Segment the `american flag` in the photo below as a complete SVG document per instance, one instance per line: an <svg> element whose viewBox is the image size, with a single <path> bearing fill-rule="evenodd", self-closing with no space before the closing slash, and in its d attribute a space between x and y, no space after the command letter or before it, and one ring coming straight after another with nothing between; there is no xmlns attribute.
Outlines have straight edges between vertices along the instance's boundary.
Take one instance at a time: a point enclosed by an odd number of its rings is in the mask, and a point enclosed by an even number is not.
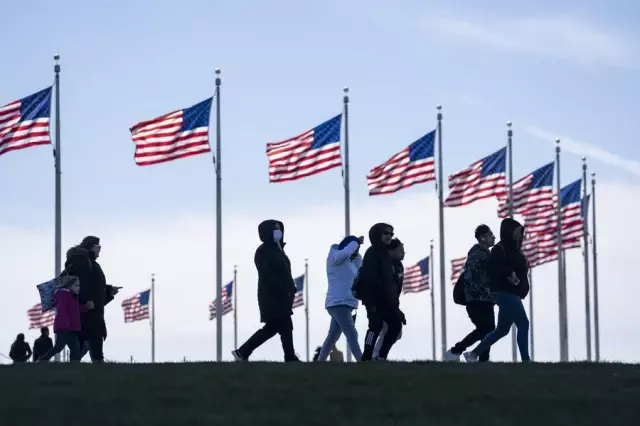
<svg viewBox="0 0 640 426"><path fill-rule="evenodd" d="M388 161L372 169L367 177L367 183L370 195L390 194L417 184L435 180L434 163L434 145L436 130L433 130L390 158Z"/></svg>
<svg viewBox="0 0 640 426"><path fill-rule="evenodd" d="M451 260L452 268L451 275L451 279L452 285L455 285L463 271L465 263L467 258L465 257L459 257L461 258L456 258Z"/></svg>
<svg viewBox="0 0 640 426"><path fill-rule="evenodd" d="M229 312L233 311L232 297L233 289L233 282L230 282L222 288L222 314L223 316ZM215 300L209 304L209 320L212 320L216 318L216 300Z"/></svg>
<svg viewBox="0 0 640 426"><path fill-rule="evenodd" d="M526 235L523 250L529 261L531 267L557 260L557 234L556 211L554 207L537 212L534 216L525 217ZM560 195L562 214L561 230L563 250L581 247L581 241L584 223L587 217L590 196L581 199L581 180L577 180L561 189ZM557 197L554 197L554 204L557 203Z"/></svg>
<svg viewBox="0 0 640 426"><path fill-rule="evenodd" d="M142 320L149 318L149 303L151 290L146 290L137 294L130 298L126 299L122 302L122 308L124 313L125 323L129 323Z"/></svg>
<svg viewBox="0 0 640 426"><path fill-rule="evenodd" d="M415 265L408 267L405 271L402 292L403 294L410 293L416 293L430 289L429 276L430 278L429 267L429 256L420 261Z"/></svg>
<svg viewBox="0 0 640 426"><path fill-rule="evenodd" d="M279 142L269 142L266 149L269 165L269 182L274 183L291 181L316 174L337 167L341 166L340 136L342 115L338 115L312 129L292 138Z"/></svg>
<svg viewBox="0 0 640 426"><path fill-rule="evenodd" d="M0 107L0 156L10 151L19 150L34 146L51 144L49 129L52 86L21 99Z"/></svg>
<svg viewBox="0 0 640 426"><path fill-rule="evenodd" d="M552 162L536 170L514 183L512 187L513 207L514 213L520 214L527 216L538 210L545 209L553 206L553 187L554 163ZM508 194L499 197L498 215L501 219L509 216Z"/></svg>
<svg viewBox="0 0 640 426"><path fill-rule="evenodd" d="M295 286L296 288L296 292L294 297L293 304L292 308L296 308L304 305L304 301L303 294L305 279L305 275L302 275L294 279Z"/></svg>
<svg viewBox="0 0 640 426"><path fill-rule="evenodd" d="M29 323L29 329L38 329L42 327L52 327L54 322L55 316L55 309L50 310L44 313L42 311L42 304L37 304L27 311Z"/></svg>
<svg viewBox="0 0 640 426"><path fill-rule="evenodd" d="M449 177L449 186L450 192L444 203L446 207L456 207L468 205L475 201L492 197L493 196L503 196L506 192L506 181L505 177L506 165L506 147L474 163L469 167L454 174Z"/></svg>
<svg viewBox="0 0 640 426"><path fill-rule="evenodd" d="M172 112L150 120L141 122L130 128L135 148L134 158L137 165L142 166L157 164L196 155L210 152L209 139L209 126L212 97L193 106Z"/></svg>

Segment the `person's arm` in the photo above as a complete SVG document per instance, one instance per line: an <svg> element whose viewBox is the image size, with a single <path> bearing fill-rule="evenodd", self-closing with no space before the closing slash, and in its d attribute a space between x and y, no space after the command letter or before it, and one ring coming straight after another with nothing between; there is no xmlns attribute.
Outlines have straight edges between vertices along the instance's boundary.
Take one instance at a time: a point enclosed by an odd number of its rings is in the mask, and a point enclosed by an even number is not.
<svg viewBox="0 0 640 426"><path fill-rule="evenodd" d="M96 288L95 284L92 279L91 272L90 262L88 258L81 256L75 256L71 260L71 264L69 268L67 268L68 275L76 276L80 282L80 292L78 296L79 303L83 304L89 301L93 301L97 300L95 292Z"/></svg>
<svg viewBox="0 0 640 426"><path fill-rule="evenodd" d="M24 343L26 344L27 354L25 360L26 361L28 361L31 357L33 353L29 344L28 343Z"/></svg>
<svg viewBox="0 0 640 426"><path fill-rule="evenodd" d="M105 306L109 303L114 300L115 297L114 292L114 286L108 285L106 285L105 290Z"/></svg>
<svg viewBox="0 0 640 426"><path fill-rule="evenodd" d="M283 281L279 275L281 275L274 267L275 262L272 255L262 247L259 247L255 254L254 259L259 278L266 285L264 289L272 296L277 297L285 297L290 291L290 286L295 287L290 277Z"/></svg>
<svg viewBox="0 0 640 426"><path fill-rule="evenodd" d="M359 247L359 243L355 241L352 241L345 247L341 250L332 250L332 251L329 257L329 261L335 266L343 264L346 261L357 251Z"/></svg>
<svg viewBox="0 0 640 426"><path fill-rule="evenodd" d="M503 246L497 245L492 248L485 265L487 273L493 281L498 281L509 278L514 274L513 268L505 264L506 255Z"/></svg>
<svg viewBox="0 0 640 426"><path fill-rule="evenodd" d="M485 265L490 253L487 251L476 246L469 251L464 267L464 278L465 282L482 283L482 274L485 268Z"/></svg>

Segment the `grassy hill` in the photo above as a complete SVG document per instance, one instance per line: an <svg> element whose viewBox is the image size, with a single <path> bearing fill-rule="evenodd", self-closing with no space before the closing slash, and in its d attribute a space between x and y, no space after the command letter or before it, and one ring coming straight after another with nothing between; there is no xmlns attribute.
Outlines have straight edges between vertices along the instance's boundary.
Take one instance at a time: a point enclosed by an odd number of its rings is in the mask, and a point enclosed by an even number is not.
<svg viewBox="0 0 640 426"><path fill-rule="evenodd" d="M109 425L229 425L299 425L417 425L432 426L447 425L535 426L570 425L631 425L640 422L640 366L612 364L495 364L481 365L430 363L307 364L253 363L195 363L191 364L133 364L73 365L65 364L6 366L0 367L0 418L6 426Z"/></svg>

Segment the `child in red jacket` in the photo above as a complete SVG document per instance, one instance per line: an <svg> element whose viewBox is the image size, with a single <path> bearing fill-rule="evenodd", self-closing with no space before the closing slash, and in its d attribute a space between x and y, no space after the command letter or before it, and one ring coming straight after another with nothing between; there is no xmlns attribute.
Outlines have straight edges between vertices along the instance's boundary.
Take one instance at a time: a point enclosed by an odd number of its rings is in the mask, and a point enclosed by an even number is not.
<svg viewBox="0 0 640 426"><path fill-rule="evenodd" d="M80 352L78 335L81 330L81 326L80 311L85 312L90 306L84 305L80 306L77 297L80 290L80 283L77 277L71 276L60 277L59 287L54 294L54 298L56 310L56 314L54 322L55 346L42 357L38 362L48 362L50 358L61 352L66 347L70 348L70 361L80 361Z"/></svg>

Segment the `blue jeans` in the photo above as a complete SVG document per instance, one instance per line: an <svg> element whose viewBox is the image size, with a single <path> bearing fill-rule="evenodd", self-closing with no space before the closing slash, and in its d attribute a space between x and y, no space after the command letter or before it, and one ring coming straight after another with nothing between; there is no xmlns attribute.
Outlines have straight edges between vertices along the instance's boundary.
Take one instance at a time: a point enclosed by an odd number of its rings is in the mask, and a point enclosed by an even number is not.
<svg viewBox="0 0 640 426"><path fill-rule="evenodd" d="M484 337L482 341L473 350L473 354L481 354L488 350L492 345L508 334L513 323L517 328L517 342L522 361L530 361L528 343L529 321L524 307L522 301L519 296L510 293L496 292L491 293L499 309L496 329Z"/></svg>
<svg viewBox="0 0 640 426"><path fill-rule="evenodd" d="M344 332L349 348L357 361L361 361L362 353L358 341L358 335L352 315L353 308L345 305L341 305L327 308L328 313L331 317L330 327L326 338L322 346L319 354L318 361L326 361L331 350Z"/></svg>

